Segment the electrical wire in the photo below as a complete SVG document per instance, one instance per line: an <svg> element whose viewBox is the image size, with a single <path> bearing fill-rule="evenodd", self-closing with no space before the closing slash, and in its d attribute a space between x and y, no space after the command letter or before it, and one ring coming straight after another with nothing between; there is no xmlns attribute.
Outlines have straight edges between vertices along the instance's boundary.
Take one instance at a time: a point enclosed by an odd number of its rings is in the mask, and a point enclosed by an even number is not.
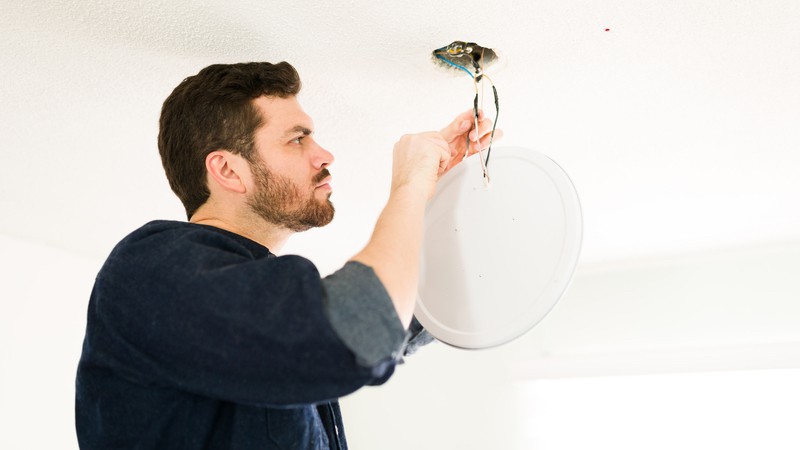
<svg viewBox="0 0 800 450"><path fill-rule="evenodd" d="M495 86L492 80L487 76L483 74L483 78L488 79L492 87L495 105L495 116L489 142L485 163L488 168L489 158L490 158L492 145L499 117L499 101L497 91Z"/></svg>
<svg viewBox="0 0 800 450"><path fill-rule="evenodd" d="M460 65L454 63L448 60L437 54L435 54L436 57L441 60L450 65L466 72L470 77L474 79L475 77L468 69Z"/></svg>
<svg viewBox="0 0 800 450"><path fill-rule="evenodd" d="M499 116L499 100L496 87L495 86L492 79L483 73L482 73L478 76L473 78L476 92L473 102L474 122L474 128L477 134L479 129L478 124L479 113L478 104L479 99L478 80L480 80L482 87L484 79L488 80L492 88L495 106L495 116L489 140L488 146L484 148L478 148L479 157L481 161L481 165L484 175L488 183L490 179L489 177L488 166L491 150ZM486 150L486 158L483 157L483 150ZM469 138L467 138L467 143L470 143ZM480 143L479 136L477 142Z"/></svg>
<svg viewBox="0 0 800 450"><path fill-rule="evenodd" d="M449 65L465 72L472 78L475 89L475 96L473 101L474 123L474 127L476 134L476 141L480 147L479 124L479 111L483 109L484 89L483 79L488 80L491 85L493 93L496 113L489 140L489 145L485 148L477 148L485 181L488 184L490 180L489 176L488 167L489 160L491 153L491 149L499 115L499 101L496 87L490 77L484 74L483 63L485 49L481 48L481 54L480 61L476 61L471 53L465 53L456 57L468 56L475 72L474 74L464 66L455 63L437 53L437 52L446 51L452 54L447 45L433 52L435 57ZM466 138L466 145L468 150L472 145L468 134ZM485 160L483 156L483 150L487 150ZM477 87L479 82L482 88ZM465 152L465 156L470 152Z"/></svg>

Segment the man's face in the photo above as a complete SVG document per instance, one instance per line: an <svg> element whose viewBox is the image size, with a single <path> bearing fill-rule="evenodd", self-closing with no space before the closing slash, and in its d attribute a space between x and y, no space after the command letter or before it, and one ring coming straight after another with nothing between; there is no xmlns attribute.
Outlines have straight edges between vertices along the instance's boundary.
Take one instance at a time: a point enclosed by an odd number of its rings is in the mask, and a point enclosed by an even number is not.
<svg viewBox="0 0 800 450"><path fill-rule="evenodd" d="M255 132L255 161L250 165L255 187L247 200L251 210L269 222L297 232L328 224L333 218L334 208L329 199L332 191L329 183L331 177L326 167L333 162L333 156L315 142L312 136L313 122L303 111L295 97L283 98L260 97L254 101L264 118L265 124Z"/></svg>

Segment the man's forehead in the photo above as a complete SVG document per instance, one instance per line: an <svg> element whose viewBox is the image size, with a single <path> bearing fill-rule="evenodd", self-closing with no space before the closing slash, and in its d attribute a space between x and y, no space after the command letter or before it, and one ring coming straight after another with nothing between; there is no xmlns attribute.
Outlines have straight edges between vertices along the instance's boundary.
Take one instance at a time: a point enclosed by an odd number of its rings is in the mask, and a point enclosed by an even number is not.
<svg viewBox="0 0 800 450"><path fill-rule="evenodd" d="M303 134L307 135L313 133L313 122L310 116L305 113L295 97L279 98L281 97L270 97L262 96L253 101L262 114L264 124L263 128L267 129L271 132L283 135L294 134Z"/></svg>

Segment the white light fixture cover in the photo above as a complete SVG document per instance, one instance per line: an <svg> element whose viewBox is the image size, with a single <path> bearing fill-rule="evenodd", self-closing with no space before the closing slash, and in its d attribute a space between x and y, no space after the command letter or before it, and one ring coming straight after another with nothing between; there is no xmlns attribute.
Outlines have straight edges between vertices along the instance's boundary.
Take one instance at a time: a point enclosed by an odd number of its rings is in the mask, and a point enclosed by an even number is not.
<svg viewBox="0 0 800 450"><path fill-rule="evenodd" d="M485 187L479 158L471 157L443 177L426 211L419 294L415 315L431 334L439 340L455 347L477 349L501 345L522 335L545 317L566 290L578 261L582 236L582 217L578 196L568 176L554 161L536 151L518 147L493 148L489 164L491 184Z"/></svg>

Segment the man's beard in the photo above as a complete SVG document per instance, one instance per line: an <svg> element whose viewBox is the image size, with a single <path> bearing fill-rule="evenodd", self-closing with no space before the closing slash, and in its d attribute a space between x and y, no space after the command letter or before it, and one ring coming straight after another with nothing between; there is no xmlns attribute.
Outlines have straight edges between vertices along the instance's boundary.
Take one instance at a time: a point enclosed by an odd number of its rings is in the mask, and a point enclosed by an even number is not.
<svg viewBox="0 0 800 450"><path fill-rule="evenodd" d="M333 218L335 210L329 199L330 192L324 202L316 199L313 187L331 174L325 168L310 181L311 197L303 203L301 190L291 180L268 170L262 161L255 161L251 165L255 183L257 187L253 194L248 200L248 206L257 214L270 223L284 227L295 232L305 231L313 227L319 227L329 224Z"/></svg>

